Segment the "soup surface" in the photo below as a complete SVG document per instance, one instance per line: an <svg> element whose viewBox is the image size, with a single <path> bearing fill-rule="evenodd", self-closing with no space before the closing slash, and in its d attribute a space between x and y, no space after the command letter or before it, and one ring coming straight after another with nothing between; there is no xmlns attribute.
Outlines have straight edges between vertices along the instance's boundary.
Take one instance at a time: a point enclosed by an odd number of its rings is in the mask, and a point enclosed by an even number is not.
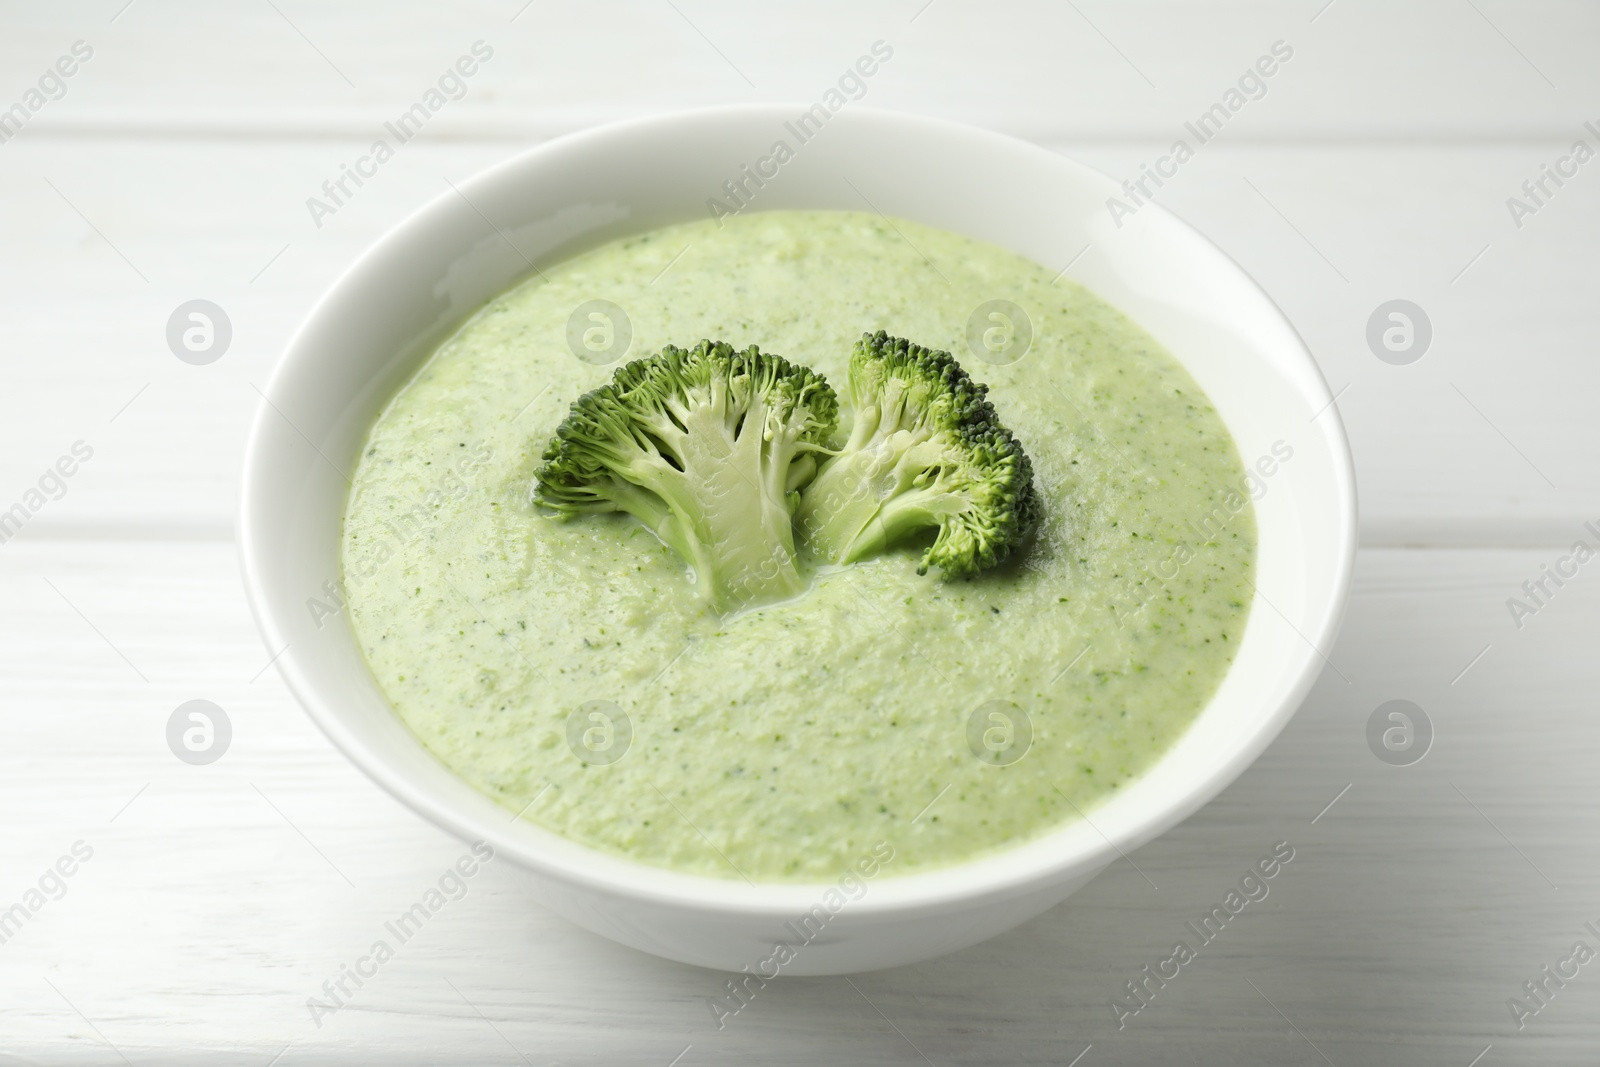
<svg viewBox="0 0 1600 1067"><path fill-rule="evenodd" d="M1250 604L1256 529L1242 464L1223 422L1185 370L1136 324L1068 278L999 248L925 226L863 213L782 211L686 224L623 240L549 267L491 302L442 345L378 418L354 475L342 539L349 616L375 677L403 722L450 768L520 817L587 845L678 871L757 881L832 881L881 840L895 849L885 874L909 874L1026 841L1077 818L1153 764L1204 707L1230 665ZM1002 568L962 582L915 574L921 542L842 569L804 561L811 587L799 598L719 618L697 597L684 563L633 518L618 513L563 521L541 514L529 497L538 457L573 399L608 380L617 362L709 338L780 354L825 374L843 396L852 343L878 328L953 353L979 381L1033 460L1045 515L1034 544Z"/></svg>

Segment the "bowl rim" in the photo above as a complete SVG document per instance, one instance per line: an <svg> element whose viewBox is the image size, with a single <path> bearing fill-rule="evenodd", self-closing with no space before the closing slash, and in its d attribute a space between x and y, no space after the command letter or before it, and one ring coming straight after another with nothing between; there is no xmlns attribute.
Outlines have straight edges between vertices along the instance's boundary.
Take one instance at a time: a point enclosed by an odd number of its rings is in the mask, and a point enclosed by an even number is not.
<svg viewBox="0 0 1600 1067"><path fill-rule="evenodd" d="M537 874L609 896L678 909L773 918L793 917L834 886L826 882L741 882L654 866L565 839L581 860L547 856L481 824L416 783L366 746L301 668L294 649L273 615L260 560L262 509L257 502L273 405L316 323L339 312L350 288L410 233L462 195L481 191L540 158L674 124L710 123L759 115L782 120L807 106L799 103L752 103L694 108L620 120L570 132L517 151L433 196L387 228L340 271L306 313L275 362L248 430L235 539L243 584L257 628L269 651L288 644L273 663L293 695L320 730L349 760L406 807L465 840L482 840ZM854 914L945 912L978 900L1004 900L1083 873L1090 875L1175 826L1217 796L1264 752L1298 709L1322 673L1347 611L1358 537L1358 509L1354 463L1343 422L1324 375L1290 319L1248 271L1201 232L1161 204L1151 202L1140 209L1186 232L1229 269L1294 341L1294 356L1327 406L1319 429L1329 455L1340 517L1328 608L1315 632L1302 635L1315 653L1274 710L1204 776L1127 829L1101 833L1092 846L1010 871L994 861L1051 840L1079 825L1075 819L1020 843L988 850L948 866L873 881L871 891L849 905ZM1104 172L1026 140L964 123L878 107L852 106L834 118L886 123L1000 144L1114 183ZM997 869L992 877L971 877L988 865ZM1159 760L1140 776L1159 773Z"/></svg>

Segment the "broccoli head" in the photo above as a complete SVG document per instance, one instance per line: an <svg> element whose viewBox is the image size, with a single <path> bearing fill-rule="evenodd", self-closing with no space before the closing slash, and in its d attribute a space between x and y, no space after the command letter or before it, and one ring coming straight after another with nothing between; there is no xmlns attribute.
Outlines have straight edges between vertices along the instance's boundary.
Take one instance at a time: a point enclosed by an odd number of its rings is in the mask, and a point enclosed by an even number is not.
<svg viewBox="0 0 1600 1067"><path fill-rule="evenodd" d="M621 366L611 381L578 399L546 448L536 476L535 500L565 516L618 510L635 516L691 565L699 590L720 611L796 595L803 585L796 563L792 519L800 488L811 479L837 425L838 398L824 379L808 369L751 347L739 352L727 344L704 341L688 350L667 346L660 354Z"/></svg>
<svg viewBox="0 0 1600 1067"><path fill-rule="evenodd" d="M857 561L924 529L937 528L937 534L919 564L918 574L936 565L947 578L968 576L1001 563L1024 541L1037 519L1038 507L1029 458L986 399L987 386L973 381L948 352L932 350L879 331L858 340L850 360L848 393L856 418L847 444L824 463L803 494L795 519L806 541L818 555L840 564Z"/></svg>

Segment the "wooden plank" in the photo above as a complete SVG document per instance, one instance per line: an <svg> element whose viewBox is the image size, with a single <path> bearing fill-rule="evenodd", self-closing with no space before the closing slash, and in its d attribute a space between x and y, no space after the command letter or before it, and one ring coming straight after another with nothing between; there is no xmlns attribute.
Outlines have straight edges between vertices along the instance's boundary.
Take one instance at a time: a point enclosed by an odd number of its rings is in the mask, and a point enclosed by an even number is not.
<svg viewBox="0 0 1600 1067"><path fill-rule="evenodd" d="M1600 86L1588 52L1600 15L1581 0L1381 3L1376 0L1213 3L1160 2L1009 5L1000 10L942 0L860 5L834 0L808 6L804 17L777 18L728 0L627 3L599 15L592 4L528 0L318 6L301 0L223 8L193 0L171 3L83 0L11 13L0 59L10 77L0 94L20 94L77 39L96 51L63 98L42 109L28 136L208 132L247 136L309 132L359 138L415 101L478 39L494 50L494 58L429 125L448 136L544 137L612 119L688 107L759 100L815 101L875 39L890 42L897 54L864 97L868 104L950 115L1036 139L1166 137L1213 104L1279 39L1295 56L1237 119L1241 136L1336 138L1552 137L1560 141L1594 114L1584 108Z"/></svg>
<svg viewBox="0 0 1600 1067"><path fill-rule="evenodd" d="M11 818L0 848L0 903L10 903L80 838L95 854L22 932L0 947L0 1047L13 1056L62 1062L144 1061L213 1062L326 1062L353 1054L386 1062L660 1062L741 1062L964 1063L1066 1063L1092 1043L1082 1064L1313 1063L1361 1064L1465 1064L1493 1043L1492 1062L1588 1063L1600 1014L1588 967L1518 1032L1505 1002L1588 934L1600 873L1590 842L1600 830L1589 701L1600 674L1591 650L1600 586L1586 568L1518 631L1504 601L1553 557L1546 551L1365 551L1348 621L1331 657L1350 683L1328 673L1280 739L1234 786L1178 829L1115 866L1067 904L999 939L934 963L854 978L784 980L718 1031L705 1001L722 991L722 975L652 960L573 929L533 905L516 870L492 863L339 1012L314 1025L304 1002L383 933L383 922L423 892L464 847L402 810L337 756L287 697L265 659L240 598L231 547L218 543L18 542L0 555L0 692L9 743L0 750L0 802ZM1262 902L1248 906L1120 1032L1108 1002L1171 947L1277 841L1296 850ZM178 702L201 697L225 707L236 729L231 749L209 768L183 765L166 748L163 725ZM1366 746L1365 723L1379 704L1400 697L1420 704L1437 730L1431 752L1413 767L1386 766Z"/></svg>
<svg viewBox="0 0 1600 1067"><path fill-rule="evenodd" d="M1503 202L1552 152L1534 145L1260 147L1219 142L1204 147L1157 196L1236 257L1284 307L1325 369L1355 445L1366 539L1376 543L1559 544L1600 513L1600 472L1585 449L1600 372L1590 352L1589 293L1600 202L1579 178L1518 230ZM0 238L10 253L0 264L9 338L0 360L10 387L0 394L0 510L11 505L77 440L96 450L61 498L40 508L22 536L228 536L245 432L275 357L316 297L366 245L420 203L514 150L507 143L422 141L409 145L335 217L313 226L304 200L362 146L346 141L128 141L21 141L0 148L0 196L16 208L0 219ZM234 322L234 344L222 361L198 368L178 361L164 343L165 320L180 303L198 296L218 302ZM1380 304L1397 296L1421 304L1433 323L1434 342L1420 363L1396 367L1378 360L1365 341L1366 322ZM1163 151L1158 142L1051 144L1113 174L1134 176Z"/></svg>

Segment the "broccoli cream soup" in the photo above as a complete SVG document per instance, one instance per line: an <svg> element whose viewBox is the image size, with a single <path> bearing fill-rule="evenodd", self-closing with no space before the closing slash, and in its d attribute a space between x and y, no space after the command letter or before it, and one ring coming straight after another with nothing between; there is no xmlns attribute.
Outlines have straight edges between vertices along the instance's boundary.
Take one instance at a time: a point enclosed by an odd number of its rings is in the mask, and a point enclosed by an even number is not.
<svg viewBox="0 0 1600 1067"><path fill-rule="evenodd" d="M434 354L377 419L354 475L341 546L350 619L376 679L401 719L440 760L518 817L597 849L676 871L756 881L831 881L882 842L893 849L886 876L923 871L1022 843L1077 819L1153 764L1205 706L1231 663L1250 605L1256 529L1244 467L1222 420L1185 370L1133 321L1052 270L987 244L911 223L856 213L771 212L686 224L619 241L543 270L483 308ZM533 500L542 454L572 404L628 362L706 338L781 356L826 378L840 398L835 447L850 435L847 368L862 333L880 331L955 355L1032 461L1037 531L1002 564L967 578L918 573L932 530L844 566L820 561L799 538L799 593L718 613L704 597L685 558L629 513L558 515Z"/></svg>

